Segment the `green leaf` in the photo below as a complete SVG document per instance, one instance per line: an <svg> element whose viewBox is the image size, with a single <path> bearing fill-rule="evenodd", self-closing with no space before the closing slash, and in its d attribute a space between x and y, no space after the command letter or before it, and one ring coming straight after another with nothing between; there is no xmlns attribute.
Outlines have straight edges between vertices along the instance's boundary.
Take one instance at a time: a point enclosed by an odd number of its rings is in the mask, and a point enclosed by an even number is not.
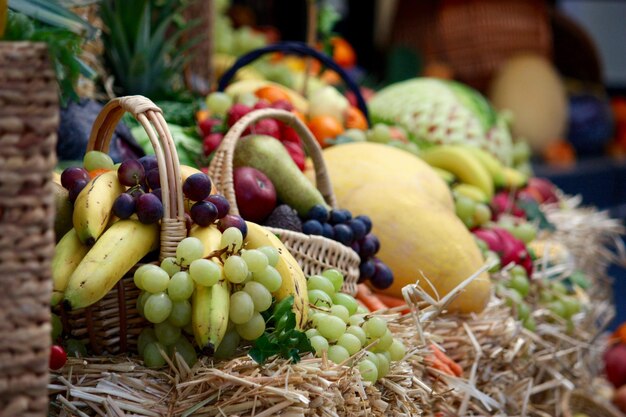
<svg viewBox="0 0 626 417"><path fill-rule="evenodd" d="M555 231L556 229L554 225L550 223L544 214L541 210L539 205L536 201L532 200L525 199L523 200L519 200L517 204L526 214L528 220L532 222L537 220L539 229L551 231Z"/></svg>
<svg viewBox="0 0 626 417"><path fill-rule="evenodd" d="M8 7L22 13L36 20L58 27L68 30L82 36L93 39L97 33L97 29L74 13L65 8L56 0L9 0Z"/></svg>

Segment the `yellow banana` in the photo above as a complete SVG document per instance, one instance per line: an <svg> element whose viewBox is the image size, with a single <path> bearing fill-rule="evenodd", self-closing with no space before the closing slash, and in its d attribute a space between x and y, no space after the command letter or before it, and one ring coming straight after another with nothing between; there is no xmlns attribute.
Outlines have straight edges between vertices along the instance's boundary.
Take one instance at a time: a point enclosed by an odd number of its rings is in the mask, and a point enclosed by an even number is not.
<svg viewBox="0 0 626 417"><path fill-rule="evenodd" d="M196 342L200 348L212 354L222 341L228 327L230 300L230 286L227 280L222 278L220 281L210 287L196 285L195 290L192 296L192 326L194 335Z"/></svg>
<svg viewBox="0 0 626 417"><path fill-rule="evenodd" d="M496 187L502 187L504 184L504 165L496 158L491 154L483 149L471 146L464 147L477 158L483 165L487 170L490 174Z"/></svg>
<svg viewBox="0 0 626 417"><path fill-rule="evenodd" d="M191 228L189 236L197 238L203 243L204 247L203 257L207 257L211 253L218 249L221 241L222 234L219 230L216 225L212 225L205 227L195 225Z"/></svg>
<svg viewBox="0 0 626 417"><path fill-rule="evenodd" d="M52 262L52 271L53 291L51 305L54 306L62 300L70 277L89 250L90 249L79 240L75 229L71 228L60 240L56 245Z"/></svg>
<svg viewBox="0 0 626 417"><path fill-rule="evenodd" d="M451 145L442 145L427 150L422 153L420 157L426 162L431 165L451 172L462 182L473 185L479 188L486 194L489 199L493 196L494 190L494 186L493 181L489 173L479 160L472 154L466 151L466 147Z"/></svg>
<svg viewBox="0 0 626 417"><path fill-rule="evenodd" d="M88 245L92 246L105 230L110 220L112 207L115 200L119 195L125 191L125 187L118 181L117 175L117 171L113 170L102 174L91 180L79 194L74 204L73 219L73 224L81 241Z"/></svg>
<svg viewBox="0 0 626 417"><path fill-rule="evenodd" d="M454 174L449 171L439 168L435 167L432 167L433 171L449 185L453 183L454 183L455 179L456 179Z"/></svg>
<svg viewBox="0 0 626 417"><path fill-rule="evenodd" d="M80 263L71 276L65 292L65 298L73 309L86 307L102 299L129 270L146 255L157 248L159 243L159 224L142 224L138 220L128 219L116 222L99 238Z"/></svg>
<svg viewBox="0 0 626 417"><path fill-rule="evenodd" d="M453 186L452 189L453 193L464 196L478 203L488 203L489 200L483 191L479 188L469 184L461 183Z"/></svg>
<svg viewBox="0 0 626 417"><path fill-rule="evenodd" d="M255 249L264 246L270 246L276 248L279 253L279 260L275 267L282 277L282 286L273 294L278 301L292 295L294 298L293 310L295 314L297 327L302 330L305 326L308 318L309 303L306 278L301 268L295 259L281 241L271 232L265 228L257 224L247 221L248 231L244 244L247 249Z"/></svg>
<svg viewBox="0 0 626 417"><path fill-rule="evenodd" d="M503 184L505 188L514 189L520 188L525 186L528 180L528 176L515 168L505 167L503 171L504 177L504 184Z"/></svg>

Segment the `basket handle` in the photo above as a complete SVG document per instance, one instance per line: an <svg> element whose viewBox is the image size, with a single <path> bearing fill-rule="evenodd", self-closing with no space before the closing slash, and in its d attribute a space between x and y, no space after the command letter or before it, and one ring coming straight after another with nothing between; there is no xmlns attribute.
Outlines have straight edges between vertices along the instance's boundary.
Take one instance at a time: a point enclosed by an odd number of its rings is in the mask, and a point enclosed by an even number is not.
<svg viewBox="0 0 626 417"><path fill-rule="evenodd" d="M217 150L213 160L209 167L209 175L217 184L221 184L220 190L231 204L231 214L239 214L236 202L233 175L233 167L232 163L237 142L246 129L262 119L271 118L282 122L293 128L302 140L306 150L312 160L316 175L316 186L327 203L334 209L338 206L332 188L320 146L310 131L294 113L278 109L268 108L252 111L244 116L234 124L226 134Z"/></svg>
<svg viewBox="0 0 626 417"><path fill-rule="evenodd" d="M357 102L357 106L364 116L370 127L370 121L367 106L365 101L358 86L349 74L327 55L314 49L303 43L291 41L289 42L280 42L261 48L252 51L238 58L229 70L224 73L220 79L217 90L224 91L239 69L251 63L267 53L279 52L296 55L313 57L329 68L338 73L346 85L355 95Z"/></svg>
<svg viewBox="0 0 626 417"><path fill-rule="evenodd" d="M170 131L159 107L150 100L142 96L127 96L113 99L106 104L94 122L87 147L87 151L96 150L106 153L116 127L125 112L129 112L144 128L154 149L158 164L164 210L164 215L161 221L160 248L160 258L175 256L176 247L180 241L186 237L187 233L185 222L183 198L180 167L176 148Z"/></svg>

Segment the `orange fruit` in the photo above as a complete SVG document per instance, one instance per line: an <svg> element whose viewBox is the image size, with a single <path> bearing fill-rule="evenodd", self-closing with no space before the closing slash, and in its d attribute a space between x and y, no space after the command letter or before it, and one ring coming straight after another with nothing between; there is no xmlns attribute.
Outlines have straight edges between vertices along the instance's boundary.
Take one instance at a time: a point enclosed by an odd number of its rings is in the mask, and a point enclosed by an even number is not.
<svg viewBox="0 0 626 417"><path fill-rule="evenodd" d="M362 112L357 107L351 106L346 110L345 117L346 123L345 121L346 128L355 128L361 130L367 130L368 128L367 122Z"/></svg>
<svg viewBox="0 0 626 417"><path fill-rule="evenodd" d="M197 122L200 122L209 118L210 114L210 112L206 109L200 109L195 113L195 117Z"/></svg>
<svg viewBox="0 0 626 417"><path fill-rule="evenodd" d="M356 54L354 50L350 44L344 39L340 37L334 37L329 41L333 47L333 56L334 61L338 64L343 67L351 67L355 65L356 61Z"/></svg>
<svg viewBox="0 0 626 417"><path fill-rule="evenodd" d="M98 176L99 175L107 172L111 170L104 168L100 168L98 169L93 169L95 170L88 171L88 173L91 179L92 179Z"/></svg>
<svg viewBox="0 0 626 417"><path fill-rule="evenodd" d="M302 123L307 124L306 118L303 113L294 109L294 110L291 111Z"/></svg>
<svg viewBox="0 0 626 417"><path fill-rule="evenodd" d="M543 153L543 157L545 161L549 164L567 166L574 164L576 160L576 156L575 151L572 145L568 142L564 140L559 140L549 144Z"/></svg>
<svg viewBox="0 0 626 417"><path fill-rule="evenodd" d="M261 87L255 91L255 95L260 99L264 99L270 103L273 103L279 100L285 100L291 102L288 94L278 87L274 86L265 86Z"/></svg>
<svg viewBox="0 0 626 417"><path fill-rule="evenodd" d="M308 126L322 148L328 147L330 144L327 143L328 139L333 139L344 131L342 124L338 120L331 116L325 115L319 115L308 121Z"/></svg>

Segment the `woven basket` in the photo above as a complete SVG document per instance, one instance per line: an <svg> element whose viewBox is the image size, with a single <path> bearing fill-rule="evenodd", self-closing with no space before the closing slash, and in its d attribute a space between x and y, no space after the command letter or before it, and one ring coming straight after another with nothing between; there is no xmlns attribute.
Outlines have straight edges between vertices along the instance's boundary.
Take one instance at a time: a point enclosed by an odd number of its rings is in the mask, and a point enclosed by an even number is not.
<svg viewBox="0 0 626 417"><path fill-rule="evenodd" d="M336 72L341 78L349 90L354 94L357 101L357 106L364 116L369 124L369 115L366 103L362 95L359 87L346 71L340 66L329 56L316 50L301 42L279 42L263 48L256 49L238 58L229 70L224 73L220 79L218 86L218 91L224 91L237 72L243 67L255 61L264 55L277 52L287 54L310 57L315 59L328 68Z"/></svg>
<svg viewBox="0 0 626 417"><path fill-rule="evenodd" d="M232 126L223 139L214 156L209 167L208 173L218 188L230 203L231 214L238 214L233 177L233 157L237 142L245 130L260 120L268 118L275 119L287 124L295 130L302 140L307 152L312 159L316 175L316 185L326 202L333 208L337 207L330 181L319 145L309 130L293 113L275 109L263 109L248 113ZM356 285L358 280L360 257L352 249L325 237L305 234L288 230L273 228L267 228L276 234L289 250L307 275L322 273L325 269L336 268L344 274L344 282L343 291L352 294L356 294Z"/></svg>
<svg viewBox="0 0 626 417"><path fill-rule="evenodd" d="M1 275L0 310L3 314L0 323L0 416L45 416L47 408L48 365L51 339L50 332L51 264L55 240L53 227L54 209L52 174L56 161L55 153L59 112L56 76L49 62L46 45L42 43L16 42L0 42L0 255Z"/></svg>
<svg viewBox="0 0 626 417"><path fill-rule="evenodd" d="M506 60L517 53L532 52L550 59L552 51L552 38L548 8L545 0L442 0L434 2L416 2L412 0L403 0L399 3L392 31L392 43L406 45L422 53L427 61L446 63L452 68L456 79L482 91L486 90L493 75Z"/></svg>
<svg viewBox="0 0 626 417"><path fill-rule="evenodd" d="M147 98L140 96L128 96L111 100L102 110L94 123L87 149L107 152L111 138L116 126L125 112L131 113L147 132L158 162L164 214L161 224L160 241L160 258L174 256L178 243L187 236L184 214L183 197L179 162L172 136L159 108ZM136 351L137 337L146 324L136 309L136 302L139 292L132 280L133 268L103 299L88 308L69 311L60 308L60 313L65 329L71 336L87 343L93 353L98 354L105 352L112 354L122 353L131 350Z"/></svg>
<svg viewBox="0 0 626 417"><path fill-rule="evenodd" d="M566 391L562 398L562 417L573 417L578 413L586 414L590 417L623 417L623 414L610 404L598 401L588 393L582 390L575 390L571 391Z"/></svg>

